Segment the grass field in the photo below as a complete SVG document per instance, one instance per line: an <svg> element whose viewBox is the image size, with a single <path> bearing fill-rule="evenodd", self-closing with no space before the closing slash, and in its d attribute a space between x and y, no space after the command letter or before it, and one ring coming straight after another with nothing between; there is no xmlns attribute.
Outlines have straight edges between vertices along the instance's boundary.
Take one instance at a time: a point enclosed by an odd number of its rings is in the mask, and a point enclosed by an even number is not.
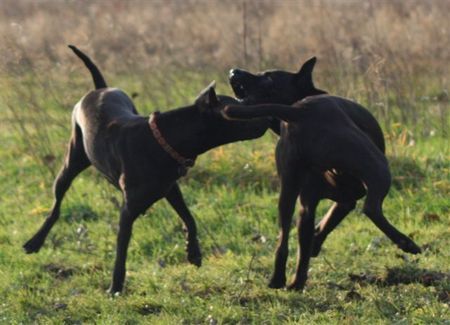
<svg viewBox="0 0 450 325"><path fill-rule="evenodd" d="M244 50L229 54L226 50L243 35L230 33L220 45L214 42L218 28L236 26L242 16L242 7L231 1L207 7L212 16L204 15L198 7L192 14L186 6L202 2L189 1L184 5L158 3L154 12L144 10L146 2L135 2L125 8L109 7L94 21L89 15L99 9L99 4L83 7L75 2L66 4L71 10L86 13L79 23L63 6L45 2L31 6L8 0L0 8L0 33L5 41L1 45L0 78L0 324L80 324L84 323L119 324L159 323L164 324L250 324L294 323L307 324L450 324L450 167L448 77L448 49L434 41L449 32L445 1L433 1L433 6L369 1L375 7L368 16L361 12L337 25L352 2L324 2L327 25L304 14L288 26L283 17L293 18L292 8L307 2L285 2L282 6L273 1L246 1L249 18L248 37L244 36ZM41 225L52 204L51 188L54 177L60 166L70 133L70 109L92 86L88 73L64 46L71 41L88 51L104 71L110 85L120 87L130 94L139 93L135 101L141 114L146 115L156 109L166 110L192 102L198 92L213 79L218 80L218 93L231 94L226 82L226 71L233 66L246 64L253 69L283 66L288 70L299 63L298 49L303 59L319 52L316 80L319 87L336 94L355 98L375 114L384 128L394 183L384 205L385 214L393 224L410 236L423 248L423 254L415 256L403 254L361 213L361 203L328 238L320 256L312 261L306 291L301 293L266 288L272 270L277 234L277 208L278 186L273 157L276 136L270 132L255 141L237 143L218 148L200 157L196 165L180 183L186 200L197 221L204 260L200 269L186 263L182 223L166 202L160 201L136 222L129 250L126 290L115 298L106 294L112 272L121 195L91 168L79 176L66 196L60 218L39 254L26 255L20 247ZM153 55L147 63L135 43L134 52L120 46L135 29L134 38ZM266 42L258 46L258 18L271 23ZM295 268L296 232L293 228L290 244L289 276ZM172 31L155 13L162 9L168 17L181 17ZM301 46L293 31L302 24L311 34ZM283 31L293 39L277 47L272 40ZM324 201L318 208L318 222L331 202ZM170 35L171 44L158 43L164 35ZM325 35L336 25L335 40ZM181 63L179 53L188 53L189 60ZM115 15L127 18L113 25ZM222 6L228 6L233 17L227 16ZM310 9L319 16L321 6ZM207 35L199 39L208 26L212 26ZM154 28L154 34L145 33L145 28ZM344 38L350 30L354 40ZM110 42L103 40L102 35L110 35ZM30 26L41 26L41 34ZM367 20L360 30L354 27ZM57 21L60 33L51 24ZM414 29L418 21L424 29ZM196 39L189 48L188 39Z"/></svg>
<svg viewBox="0 0 450 325"><path fill-rule="evenodd" d="M30 151L36 148L23 140L23 135L14 123L2 123L0 160L1 166L0 294L3 298L0 307L0 321L5 323L54 322L80 323L93 321L107 323L131 323L140 321L202 323L320 322L375 323L381 322L418 323L437 323L449 319L450 261L449 179L448 140L438 136L415 140L414 144L405 142L403 132L390 139L389 152L395 183L384 205L386 214L393 223L415 239L425 249L421 256L407 256L390 243L359 211L351 214L329 238L321 255L312 262L307 290L302 294L266 288L272 265L277 232L276 207L278 188L273 159L275 136L269 133L257 141L229 145L202 156L195 167L181 183L187 201L199 224L199 234L204 256L203 266L198 269L185 262L183 231L179 219L165 202L159 202L137 221L129 251L126 290L122 296L113 299L105 293L111 276L117 226L119 194L93 170L88 170L76 180L63 205L62 216L40 254L26 256L20 246L37 230L50 207L52 175L59 167L67 138L70 112L55 106L46 112L56 122L43 125L40 136L51 144L45 153ZM292 273L296 250L295 229L292 234L289 269ZM325 202L319 207L319 215L324 213L329 203Z"/></svg>

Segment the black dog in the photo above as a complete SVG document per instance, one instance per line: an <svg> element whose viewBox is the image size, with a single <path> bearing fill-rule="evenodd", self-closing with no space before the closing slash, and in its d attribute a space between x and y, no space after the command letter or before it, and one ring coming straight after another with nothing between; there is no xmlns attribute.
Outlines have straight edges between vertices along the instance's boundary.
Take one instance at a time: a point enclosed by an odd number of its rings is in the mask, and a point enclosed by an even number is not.
<svg viewBox="0 0 450 325"><path fill-rule="evenodd" d="M327 93L315 87L313 82L312 73L317 58L313 57L304 63L299 71L295 73L277 70L269 70L255 75L240 69L230 69L229 81L237 98L244 104L248 105L269 103L290 105L308 96L320 95ZM315 233L314 247L311 256L318 256L323 243L328 235L356 205L356 200L364 196L365 189L362 183L352 175L344 172L338 176L332 171L328 171L323 174L324 181L330 178L346 193L353 192L353 196L345 195L347 201L336 201L316 228ZM384 155L385 149L385 143L381 128L371 113L360 105L347 104L343 102L341 108L357 127L367 135ZM280 125L279 120L275 119L270 126L276 133L280 135Z"/></svg>
<svg viewBox="0 0 450 325"><path fill-rule="evenodd" d="M185 174L188 168L192 167L197 156L216 146L237 141L256 138L262 136L269 126L268 120L262 119L251 122L239 122L226 120L221 113L224 103L232 103L232 99L225 97L217 98L212 84L203 90L193 105L162 113L152 114L150 118L139 116L131 100L123 91L113 88L108 88L100 72L87 56L71 45L70 47L85 64L91 72L96 89L85 95L75 106L72 117L72 133L64 164L55 181L54 188L55 201L51 212L40 229L24 246L27 253L38 252L59 215L61 202L73 179L81 172L92 164L117 188L123 192L123 205L121 209L116 258L110 293L120 292L123 287L127 250L131 235L133 222L155 202L165 197L181 218L187 231L187 255L190 263L201 266L201 255L197 239L196 224L185 203L176 181Z"/></svg>
<svg viewBox="0 0 450 325"><path fill-rule="evenodd" d="M276 150L277 171L281 179L281 192L279 200L279 214L281 230L280 240L276 253L274 274L270 282L270 288L283 288L286 282L285 271L288 252L288 236L297 197L299 197L302 208L298 225L298 238L300 247L296 272L293 282L289 285L289 289L302 290L306 282L309 262L313 247L315 210L320 200L326 198L339 202L351 202L356 199L353 187L346 184L349 179L342 180L342 172L351 175L364 184L367 191L363 212L403 251L414 254L420 253L420 248L408 237L392 226L382 213L382 203L389 190L391 179L388 163L384 155L365 133L360 130L344 112L343 107L351 107L361 110L361 106L347 99L328 95L310 96L291 106L270 104L253 106L227 106L224 110L225 115L230 118L247 119L271 116L281 119L281 134ZM363 190L358 196L364 195Z"/></svg>

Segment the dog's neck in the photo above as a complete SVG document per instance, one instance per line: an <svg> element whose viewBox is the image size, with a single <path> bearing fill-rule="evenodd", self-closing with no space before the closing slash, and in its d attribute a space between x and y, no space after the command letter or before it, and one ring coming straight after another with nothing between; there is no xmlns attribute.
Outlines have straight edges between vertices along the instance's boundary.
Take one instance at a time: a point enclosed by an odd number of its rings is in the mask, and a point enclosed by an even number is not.
<svg viewBox="0 0 450 325"><path fill-rule="evenodd" d="M151 114L149 120L149 125L153 135L156 140L159 144L175 161L186 169L193 166L195 162L195 157L189 158L183 156L176 151L166 140L159 129L157 123L157 117L161 114L158 112L154 112L156 113Z"/></svg>
<svg viewBox="0 0 450 325"><path fill-rule="evenodd" d="M164 145L162 145L163 149L171 155L173 159L182 164L182 159L195 160L198 155L210 149L206 145L204 139L207 138L206 132L206 128L202 122L201 115L195 105L181 108L153 115L154 121L163 140L166 143L177 153L174 155L169 153L170 150L164 149ZM177 159L176 156L181 157Z"/></svg>

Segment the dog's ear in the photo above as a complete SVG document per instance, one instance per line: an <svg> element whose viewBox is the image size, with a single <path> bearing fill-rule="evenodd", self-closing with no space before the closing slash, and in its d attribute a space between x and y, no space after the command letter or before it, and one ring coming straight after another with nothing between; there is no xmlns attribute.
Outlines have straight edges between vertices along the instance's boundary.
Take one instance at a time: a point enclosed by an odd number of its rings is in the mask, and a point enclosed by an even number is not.
<svg viewBox="0 0 450 325"><path fill-rule="evenodd" d="M304 62L299 71L298 74L303 75L312 75L312 72L316 63L317 59L315 56L311 57L311 58Z"/></svg>
<svg viewBox="0 0 450 325"><path fill-rule="evenodd" d="M201 110L199 111L206 111L213 108L218 106L219 105L219 101L215 92L215 81L212 81L199 95L195 101L195 105Z"/></svg>
<svg viewBox="0 0 450 325"><path fill-rule="evenodd" d="M317 60L316 57L311 57L313 58L308 59L302 66L297 74L297 78L296 78L299 83L302 83L302 87L308 87L314 88L313 80L312 79L312 73Z"/></svg>
<svg viewBox="0 0 450 325"><path fill-rule="evenodd" d="M304 92L304 96L310 96L315 95L326 94L327 92L323 90L316 88L313 81L312 74L315 65L317 60L316 57L312 57L305 62L300 69L296 76L295 82L296 82L298 88Z"/></svg>

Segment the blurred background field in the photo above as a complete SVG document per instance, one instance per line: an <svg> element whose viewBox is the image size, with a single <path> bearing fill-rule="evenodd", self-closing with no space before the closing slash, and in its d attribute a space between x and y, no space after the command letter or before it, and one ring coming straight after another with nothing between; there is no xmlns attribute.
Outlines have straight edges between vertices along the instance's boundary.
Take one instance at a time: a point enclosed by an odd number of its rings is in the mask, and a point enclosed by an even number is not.
<svg viewBox="0 0 450 325"><path fill-rule="evenodd" d="M0 5L0 292L0 323L158 322L215 323L339 322L350 323L429 323L449 321L450 168L449 155L450 2L445 0L415 1L305 1L232 0L216 1L55 1L1 0ZM137 222L131 243L127 289L124 296L111 301L104 292L110 282L120 195L90 168L76 180L63 205L61 221L55 227L41 253L26 257L20 246L39 227L51 204L51 183L60 166L70 132L71 107L93 86L87 70L66 46L73 43L90 55L100 68L109 84L134 95L137 108L144 116L157 109L165 110L191 103L201 89L214 79L219 93L232 95L226 79L230 67L243 67L253 72L273 68L295 71L311 56L319 58L314 73L316 86L337 95L353 98L371 110L383 127L395 183L384 205L390 220L426 248L421 257L404 256L358 211L351 214L326 242L323 254L313 261L308 289L304 294L267 290L277 232L276 209L278 186L273 157L276 136L269 132L259 140L225 146L204 155L181 184L187 200L198 221L205 266L198 270L185 263L180 221L165 203L158 203ZM388 286L391 268L400 281ZM297 249L293 230L290 253L293 258ZM321 204L317 219L327 210L328 202ZM364 273L363 281L356 281L352 274Z"/></svg>

